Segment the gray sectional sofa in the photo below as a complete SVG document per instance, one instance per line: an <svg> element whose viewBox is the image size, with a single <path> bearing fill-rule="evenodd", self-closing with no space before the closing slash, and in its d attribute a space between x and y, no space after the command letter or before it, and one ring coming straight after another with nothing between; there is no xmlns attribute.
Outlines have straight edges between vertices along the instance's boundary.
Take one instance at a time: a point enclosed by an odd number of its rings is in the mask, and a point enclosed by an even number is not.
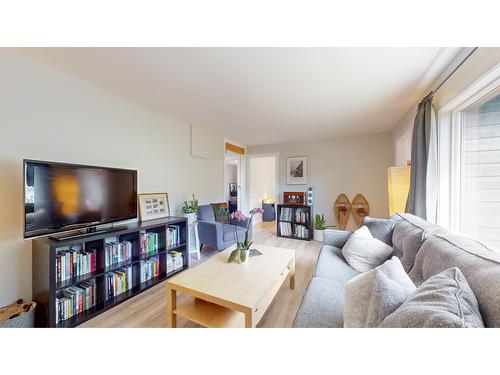
<svg viewBox="0 0 500 375"><path fill-rule="evenodd" d="M399 257L405 270L417 286L430 277L455 266L459 268L466 278L478 301L481 314L486 327L500 327L500 253L492 251L477 241L461 236L455 235L418 217L407 214L397 214L388 219L365 218L365 222L374 237L393 247L395 256ZM326 230L323 245L319 255L313 276L307 288L294 322L294 327L343 327L344 288L347 282L359 273L348 265L340 251L352 232Z"/></svg>

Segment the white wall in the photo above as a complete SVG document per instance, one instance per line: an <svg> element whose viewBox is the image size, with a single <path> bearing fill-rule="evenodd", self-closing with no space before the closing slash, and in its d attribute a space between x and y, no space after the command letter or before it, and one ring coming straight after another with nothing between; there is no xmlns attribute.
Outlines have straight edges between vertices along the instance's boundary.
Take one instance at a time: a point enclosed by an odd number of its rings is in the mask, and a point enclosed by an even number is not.
<svg viewBox="0 0 500 375"><path fill-rule="evenodd" d="M249 166L248 170L249 176L248 182L249 186L250 208L262 207L262 199L269 197L272 202L276 202L276 157L272 156L266 156L262 157L249 157L248 162ZM261 220L261 215L256 215L255 220L256 222Z"/></svg>
<svg viewBox="0 0 500 375"><path fill-rule="evenodd" d="M28 158L138 169L138 192L168 192L172 209L177 210L183 201L195 193L202 203L223 200L223 138L214 135L211 141L220 143L220 157L213 160L190 157L190 125L166 117L154 111L85 83L75 78L17 56L6 50L0 52L0 223L0 306L10 303L20 297L31 299L31 241L23 241L22 158Z"/></svg>
<svg viewBox="0 0 500 375"><path fill-rule="evenodd" d="M334 202L340 193L344 193L352 200L357 193L364 194L370 205L370 215L377 217L387 217L389 213L388 209L387 186L387 168L392 165L392 138L391 133L378 134L325 140L251 147L247 149L249 154L255 154L276 152L280 153L279 167L280 195L284 191L305 191L307 185L286 185L286 158L296 156L308 156L307 183L314 185L314 213L324 214L328 225L336 223L333 207ZM351 216L348 228L354 228L354 223ZM277 199L282 202L282 195Z"/></svg>

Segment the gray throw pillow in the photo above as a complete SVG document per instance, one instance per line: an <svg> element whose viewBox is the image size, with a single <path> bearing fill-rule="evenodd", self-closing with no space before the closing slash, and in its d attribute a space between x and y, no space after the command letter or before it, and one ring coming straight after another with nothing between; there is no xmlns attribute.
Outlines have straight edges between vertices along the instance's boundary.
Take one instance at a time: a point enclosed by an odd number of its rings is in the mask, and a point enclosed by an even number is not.
<svg viewBox="0 0 500 375"><path fill-rule="evenodd" d="M461 271L456 266L428 279L393 313L383 320L379 327L386 328L461 328L484 327L477 300Z"/></svg>
<svg viewBox="0 0 500 375"><path fill-rule="evenodd" d="M392 241L393 230L395 225L395 220L389 219L383 219L368 217L368 216L364 218L363 224L367 226L371 233L373 237L385 243L390 246L393 246Z"/></svg>
<svg viewBox="0 0 500 375"><path fill-rule="evenodd" d="M416 288L412 281L405 272L398 257L393 257L382 265L376 268L355 277L346 284L344 308L343 312L344 318L344 327L349 328L354 328L377 327L386 317L397 309Z"/></svg>

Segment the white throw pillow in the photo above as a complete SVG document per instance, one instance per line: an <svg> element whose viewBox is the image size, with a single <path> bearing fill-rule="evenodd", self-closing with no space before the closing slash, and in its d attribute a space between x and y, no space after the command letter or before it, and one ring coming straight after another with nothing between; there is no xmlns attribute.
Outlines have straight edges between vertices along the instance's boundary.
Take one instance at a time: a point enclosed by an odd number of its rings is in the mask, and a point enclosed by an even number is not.
<svg viewBox="0 0 500 375"><path fill-rule="evenodd" d="M373 238L369 230L366 226L362 226L351 235L342 249L342 253L347 262L351 267L360 272L366 272L384 263L393 251L392 247L377 239Z"/></svg>
<svg viewBox="0 0 500 375"><path fill-rule="evenodd" d="M346 285L345 290L345 301L343 309L344 327L351 328L361 328L378 327L381 322L389 315L398 309L403 303L416 289L414 284L404 270L399 258L393 257L382 265L359 275L350 280Z"/></svg>

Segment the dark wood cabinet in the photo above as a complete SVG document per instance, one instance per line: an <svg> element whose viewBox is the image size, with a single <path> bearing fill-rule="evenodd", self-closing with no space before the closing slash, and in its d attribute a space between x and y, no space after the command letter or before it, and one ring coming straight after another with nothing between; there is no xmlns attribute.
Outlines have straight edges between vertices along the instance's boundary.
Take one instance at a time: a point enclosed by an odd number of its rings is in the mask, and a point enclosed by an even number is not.
<svg viewBox="0 0 500 375"><path fill-rule="evenodd" d="M291 204L277 204L277 236L295 239L306 240L311 240L313 228L312 225L312 206Z"/></svg>
<svg viewBox="0 0 500 375"><path fill-rule="evenodd" d="M135 296L189 267L189 256L186 243L187 239L187 220L183 218L170 217L146 222L128 224L125 228L121 227L115 231L97 232L81 237L59 241L48 238L33 239L32 271L33 275L33 296L39 305L36 322L36 326L59 327L74 327ZM92 281L95 285L95 305L88 309L75 315L68 319L57 322L56 311L56 298L67 288L74 287ZM95 251L95 271L62 281L57 280L56 257L59 252L74 248ZM124 267L131 267L131 287L125 292L115 296L106 298L106 275ZM131 256L127 261L106 266L104 253L106 244L109 240L119 242L126 241L130 242L132 247ZM153 277L141 283L141 265L145 261L155 257L159 257L157 276ZM141 253L140 238L143 233L156 233L157 245L155 250L147 254ZM169 252L174 250L181 253L183 267L167 271L167 256ZM167 240L167 228L178 228L178 240L175 245L168 245Z"/></svg>

